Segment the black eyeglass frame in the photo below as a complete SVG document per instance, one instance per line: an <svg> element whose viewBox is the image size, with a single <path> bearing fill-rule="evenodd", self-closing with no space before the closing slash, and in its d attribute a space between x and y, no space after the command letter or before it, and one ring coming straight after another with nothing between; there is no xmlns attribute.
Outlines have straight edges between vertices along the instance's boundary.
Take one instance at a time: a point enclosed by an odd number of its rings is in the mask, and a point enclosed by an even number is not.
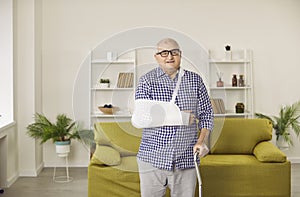
<svg viewBox="0 0 300 197"><path fill-rule="evenodd" d="M181 55L181 50L179 49L173 49L171 50L164 50L156 53L156 55L160 55L162 57L167 57L170 53L172 56L176 56ZM162 55L162 53L166 53L164 52L169 52L165 55ZM172 53L176 52L175 53L175 54ZM178 55L177 53L178 51Z"/></svg>

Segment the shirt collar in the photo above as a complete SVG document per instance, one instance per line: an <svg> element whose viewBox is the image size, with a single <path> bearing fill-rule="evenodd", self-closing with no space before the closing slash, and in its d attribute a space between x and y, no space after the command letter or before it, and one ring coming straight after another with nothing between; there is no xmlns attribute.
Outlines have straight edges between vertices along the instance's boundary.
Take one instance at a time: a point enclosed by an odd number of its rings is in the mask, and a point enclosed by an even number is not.
<svg viewBox="0 0 300 197"><path fill-rule="evenodd" d="M157 68L157 73L156 71L157 75L158 78L163 76L166 75L166 74L160 66L158 67Z"/></svg>
<svg viewBox="0 0 300 197"><path fill-rule="evenodd" d="M157 76L158 78L164 76L166 76L167 75L160 66L158 67L157 68ZM175 78L178 76L179 70L177 70L177 73ZM180 69L182 69L181 67Z"/></svg>

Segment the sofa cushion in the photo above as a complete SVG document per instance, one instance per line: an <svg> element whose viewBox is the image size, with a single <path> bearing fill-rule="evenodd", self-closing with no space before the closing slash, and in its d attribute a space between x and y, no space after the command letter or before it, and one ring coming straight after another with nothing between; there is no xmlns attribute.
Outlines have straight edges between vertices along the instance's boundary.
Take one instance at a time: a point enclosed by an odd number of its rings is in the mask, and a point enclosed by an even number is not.
<svg viewBox="0 0 300 197"><path fill-rule="evenodd" d="M266 141L271 140L272 136L272 125L270 121L265 119L255 119L233 118L226 118L224 119L220 118L215 120L215 125L211 135L211 154L252 154L254 149L255 145L262 141Z"/></svg>
<svg viewBox="0 0 300 197"><path fill-rule="evenodd" d="M93 157L97 158L100 161L107 165L112 166L119 165L121 162L121 158L119 152L112 148L108 146L97 145L96 148L95 153L94 151Z"/></svg>
<svg viewBox="0 0 300 197"><path fill-rule="evenodd" d="M94 137L96 144L110 146L120 152L121 156L133 156L137 154L139 147L141 139L142 129L138 129L132 126L130 122L99 122L94 124L94 131L95 137Z"/></svg>
<svg viewBox="0 0 300 197"><path fill-rule="evenodd" d="M271 143L269 142L262 142L255 146L253 153L259 161L264 162L285 162L286 160L286 155Z"/></svg>
<svg viewBox="0 0 300 197"><path fill-rule="evenodd" d="M220 167L236 166L234 167L241 166L254 166L259 164L260 163L256 158L254 155L243 155L245 154L237 155L232 155L228 154L228 155L223 154L217 155L219 154L208 154L208 155L202 158L201 159L200 164L201 168L203 166L211 167L212 168Z"/></svg>

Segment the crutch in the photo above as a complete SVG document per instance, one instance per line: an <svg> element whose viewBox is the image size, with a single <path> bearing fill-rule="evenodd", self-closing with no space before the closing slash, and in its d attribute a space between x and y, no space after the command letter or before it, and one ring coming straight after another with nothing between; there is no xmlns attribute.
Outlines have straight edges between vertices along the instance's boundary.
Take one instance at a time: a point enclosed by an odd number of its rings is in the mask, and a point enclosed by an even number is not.
<svg viewBox="0 0 300 197"><path fill-rule="evenodd" d="M194 162L197 175L198 182L199 186L199 197L203 196L202 195L202 184L200 172L199 167L197 161L198 155L199 157L199 153L197 150L194 154Z"/></svg>

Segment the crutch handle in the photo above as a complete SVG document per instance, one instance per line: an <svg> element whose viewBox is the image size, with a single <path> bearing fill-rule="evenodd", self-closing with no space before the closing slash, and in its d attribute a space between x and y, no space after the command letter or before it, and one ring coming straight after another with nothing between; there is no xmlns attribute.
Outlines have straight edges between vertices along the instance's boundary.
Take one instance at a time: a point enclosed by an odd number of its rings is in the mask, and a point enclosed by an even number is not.
<svg viewBox="0 0 300 197"><path fill-rule="evenodd" d="M198 150L195 152L194 153L194 161L197 161L197 157L198 159L200 149L196 149Z"/></svg>

